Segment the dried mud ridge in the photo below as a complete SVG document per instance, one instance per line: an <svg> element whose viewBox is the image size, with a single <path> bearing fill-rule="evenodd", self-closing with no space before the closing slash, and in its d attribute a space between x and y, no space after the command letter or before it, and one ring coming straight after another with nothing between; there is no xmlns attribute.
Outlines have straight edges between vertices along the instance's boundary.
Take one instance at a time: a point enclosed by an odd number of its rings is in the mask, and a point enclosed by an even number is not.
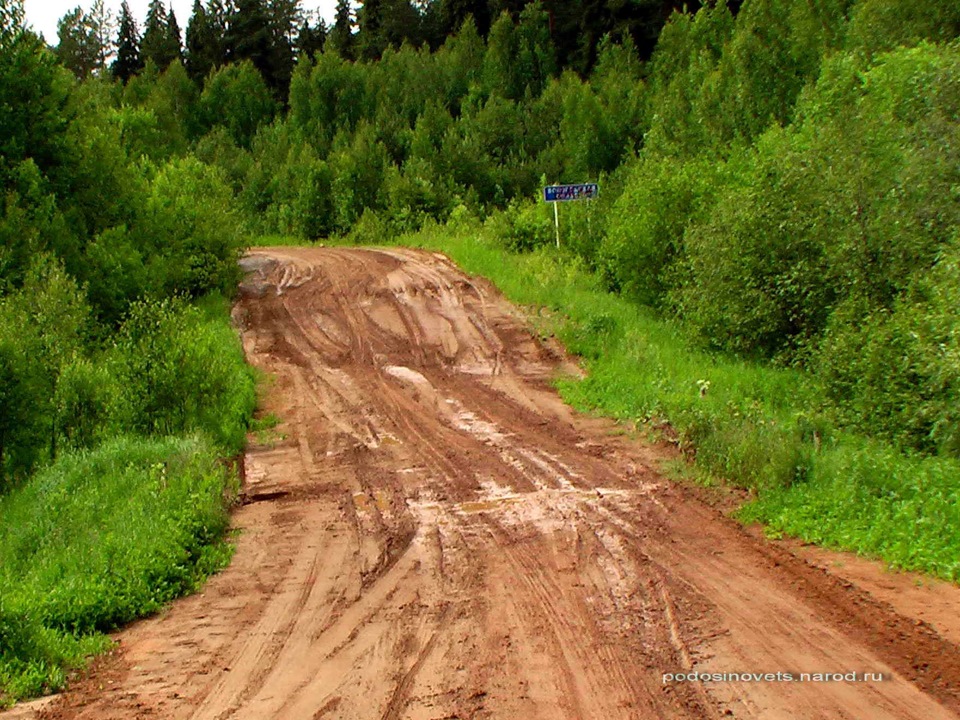
<svg viewBox="0 0 960 720"><path fill-rule="evenodd" d="M279 719L624 718L956 718L960 709L960 650L929 625L907 618L852 584L748 533L652 469L664 449L645 448L612 433L613 426L573 415L548 385L555 373L577 371L559 350L535 339L509 304L486 282L467 277L443 256L418 251L278 248L253 250L242 262L247 273L235 314L250 361L274 377L266 407L284 420L274 440L248 450L243 504L235 514L238 547L233 564L194 596L122 633L120 649L36 716L47 718ZM698 672L883 672L882 683L662 683L663 673Z"/></svg>

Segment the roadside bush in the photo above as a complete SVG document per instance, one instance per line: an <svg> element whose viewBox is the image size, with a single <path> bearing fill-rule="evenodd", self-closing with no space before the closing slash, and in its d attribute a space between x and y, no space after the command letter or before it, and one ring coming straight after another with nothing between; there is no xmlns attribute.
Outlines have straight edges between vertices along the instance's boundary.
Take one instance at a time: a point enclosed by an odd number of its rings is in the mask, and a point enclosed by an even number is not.
<svg viewBox="0 0 960 720"><path fill-rule="evenodd" d="M717 187L722 185L723 165L708 161L685 161L664 157L646 157L632 166L626 178L623 191L610 211L605 236L598 254L598 268L608 287L641 304L656 308L662 307L668 293L677 283L676 263L684 258L684 235L689 224L706 219L706 213L712 209Z"/></svg>
<svg viewBox="0 0 960 720"><path fill-rule="evenodd" d="M834 412L841 421L867 434L924 451L960 457L960 325L957 318L960 305L960 241L960 236L944 251L933 269L916 277L910 290L888 310L870 310L851 305L837 313L818 357L817 369Z"/></svg>
<svg viewBox="0 0 960 720"><path fill-rule="evenodd" d="M490 221L496 229L496 234L507 248L515 252L529 251L555 242L555 236L552 215L552 210L546 203L514 201L503 212L493 216Z"/></svg>
<svg viewBox="0 0 960 720"><path fill-rule="evenodd" d="M221 172L192 158L174 161L161 167L152 181L142 230L150 240L154 251L148 266L162 295L169 296L183 294L195 297L214 291L230 295L239 279L238 259L245 240L234 204L234 197Z"/></svg>
<svg viewBox="0 0 960 720"><path fill-rule="evenodd" d="M803 97L797 124L787 129L773 128L763 135L744 159L731 158L728 178L718 195L715 211L687 228L685 275L674 298L681 313L706 342L725 349L804 364L813 355L834 308L851 301L868 313L890 310L918 272L930 268L960 222L960 197L955 192L960 176L960 49L925 45L880 56L870 70L862 74L843 58L827 65L820 83Z"/></svg>
<svg viewBox="0 0 960 720"><path fill-rule="evenodd" d="M246 424L255 404L254 380L222 305L216 315L207 316L198 308L179 301L164 300L135 302L106 359L120 391L115 398L112 410L112 420L117 431L161 436L204 432L229 455L237 453L243 446Z"/></svg>

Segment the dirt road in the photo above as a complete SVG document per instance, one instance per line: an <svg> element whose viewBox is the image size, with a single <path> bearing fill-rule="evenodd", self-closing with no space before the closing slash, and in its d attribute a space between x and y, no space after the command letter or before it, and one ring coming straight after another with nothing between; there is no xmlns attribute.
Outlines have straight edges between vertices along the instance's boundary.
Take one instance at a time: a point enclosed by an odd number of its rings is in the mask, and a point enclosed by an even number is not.
<svg viewBox="0 0 960 720"><path fill-rule="evenodd" d="M87 679L40 712L41 718L241 720L420 719L825 718L960 718L960 650L936 626L907 616L840 577L746 531L654 470L660 450L615 435L611 424L574 416L550 388L549 379L576 366L531 335L517 313L486 282L468 278L441 256L414 250L256 249L243 261L248 274L235 314L250 360L275 378L266 401L287 437L251 447L246 458L245 505L236 513L237 551L233 564L196 595L122 633L120 650ZM782 674L779 681L664 682L664 675L690 672ZM871 673L868 682L799 682L800 673Z"/></svg>

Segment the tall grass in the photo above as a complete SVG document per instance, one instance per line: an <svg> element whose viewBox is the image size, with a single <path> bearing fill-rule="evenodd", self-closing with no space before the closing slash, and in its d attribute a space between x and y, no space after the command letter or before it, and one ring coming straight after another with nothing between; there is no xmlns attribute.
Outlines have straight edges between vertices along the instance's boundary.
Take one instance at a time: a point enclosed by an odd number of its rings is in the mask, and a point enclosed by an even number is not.
<svg viewBox="0 0 960 720"><path fill-rule="evenodd" d="M824 412L820 386L813 377L797 371L770 367L699 349L687 340L683 329L622 298L603 291L597 279L576 260L551 248L520 255L507 252L489 228L468 225L455 228L433 227L397 240L401 243L445 252L468 272L489 277L512 301L528 306L542 333L555 333L572 353L580 355L589 374L584 380L558 379L559 392L574 406L670 433L695 461L703 477L718 478L753 491L755 499L739 512L742 520L765 522L773 532L786 532L810 541L878 557L897 567L922 571L960 582L960 462L946 458L919 457L833 428Z"/></svg>
<svg viewBox="0 0 960 720"><path fill-rule="evenodd" d="M201 438L147 439L130 437L113 439L95 449L65 455L19 490L0 499L0 679L5 700L34 695L61 687L70 668L80 665L85 655L106 647L105 633L126 622L155 611L174 598L196 588L205 576L223 565L230 555L229 547L221 541L228 522L225 499L234 477L217 458L216 448Z"/></svg>

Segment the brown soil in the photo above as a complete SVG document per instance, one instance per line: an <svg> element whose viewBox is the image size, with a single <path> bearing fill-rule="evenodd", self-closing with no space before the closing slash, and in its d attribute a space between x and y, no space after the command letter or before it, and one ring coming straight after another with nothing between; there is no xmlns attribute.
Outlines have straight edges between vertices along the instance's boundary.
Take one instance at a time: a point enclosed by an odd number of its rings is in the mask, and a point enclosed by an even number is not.
<svg viewBox="0 0 960 720"><path fill-rule="evenodd" d="M552 376L576 368L559 350L535 340L515 311L487 282L465 276L443 256L404 250L256 249L243 262L248 273L235 314L250 361L275 377L265 407L283 419L276 442L252 446L247 454L244 502L233 518L239 531L235 561L200 593L120 633L120 647L68 692L31 716L52 719L240 719L663 718L960 718L960 651L956 631L957 587L937 586L937 600L916 616L920 595L901 606L896 582L886 595L874 592L877 579L838 574L832 565L745 531L695 494L664 479L654 468L664 452L617 435L612 425L572 414L549 387ZM870 682L663 682L663 673L883 673Z"/></svg>

